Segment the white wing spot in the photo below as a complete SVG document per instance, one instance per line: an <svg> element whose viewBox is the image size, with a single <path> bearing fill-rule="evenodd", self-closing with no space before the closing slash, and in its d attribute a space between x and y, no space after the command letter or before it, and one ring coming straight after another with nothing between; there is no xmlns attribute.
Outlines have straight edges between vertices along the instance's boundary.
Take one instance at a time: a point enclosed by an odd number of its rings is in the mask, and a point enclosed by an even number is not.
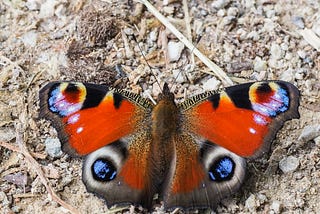
<svg viewBox="0 0 320 214"><path fill-rule="evenodd" d="M252 128L249 128L250 133L255 134L256 134L256 130Z"/></svg>
<svg viewBox="0 0 320 214"><path fill-rule="evenodd" d="M80 133L83 131L83 127L81 127L77 128L77 131L75 132Z"/></svg>

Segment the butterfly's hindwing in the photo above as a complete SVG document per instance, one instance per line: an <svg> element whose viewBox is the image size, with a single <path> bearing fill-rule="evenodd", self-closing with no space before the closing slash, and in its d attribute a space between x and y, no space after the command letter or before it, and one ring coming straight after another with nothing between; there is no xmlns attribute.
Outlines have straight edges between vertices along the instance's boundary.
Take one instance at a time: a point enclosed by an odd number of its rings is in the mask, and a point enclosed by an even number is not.
<svg viewBox="0 0 320 214"><path fill-rule="evenodd" d="M164 200L166 208L170 208L181 207L185 209L204 208L211 207L209 208L215 209L219 201L226 196L231 194L237 190L243 182L245 175L245 166L246 164L244 159L225 149L191 135L187 133L183 133L175 137L176 156L175 157L175 167L172 168L171 177L164 193Z"/></svg>
<svg viewBox="0 0 320 214"><path fill-rule="evenodd" d="M145 207L151 207L152 199L155 192L149 191L156 188L151 187L152 183L151 177L152 171L149 167L148 162L151 154L150 151L151 139L147 132L143 132L138 135L131 135L125 138L120 139L107 146L101 148L87 155L83 163L83 172L82 177L88 191L92 192L106 199L107 204L110 206L116 204L131 204L142 205Z"/></svg>

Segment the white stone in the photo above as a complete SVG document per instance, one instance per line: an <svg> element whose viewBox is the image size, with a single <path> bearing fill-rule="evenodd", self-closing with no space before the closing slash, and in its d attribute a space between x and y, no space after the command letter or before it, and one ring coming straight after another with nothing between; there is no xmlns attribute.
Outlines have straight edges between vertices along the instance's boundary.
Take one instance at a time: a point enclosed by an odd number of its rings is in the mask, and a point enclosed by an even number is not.
<svg viewBox="0 0 320 214"><path fill-rule="evenodd" d="M209 79L203 84L203 89L206 91L217 90L218 88L221 83L221 82L214 77L213 77Z"/></svg>
<svg viewBox="0 0 320 214"><path fill-rule="evenodd" d="M235 7L230 7L227 12L227 15L230 16L236 17L239 11L239 9Z"/></svg>
<svg viewBox="0 0 320 214"><path fill-rule="evenodd" d="M59 140L60 139L54 138L47 138L45 141L45 150L49 156L54 157L59 157L63 154L61 148L61 144Z"/></svg>
<svg viewBox="0 0 320 214"><path fill-rule="evenodd" d="M28 0L26 3L26 7L30 10L32 11L37 10L41 9L40 8L41 2L40 4L39 0Z"/></svg>
<svg viewBox="0 0 320 214"><path fill-rule="evenodd" d="M36 45L38 34L34 31L30 31L26 33L21 37L21 39L25 46L33 47L37 46Z"/></svg>
<svg viewBox="0 0 320 214"><path fill-rule="evenodd" d="M320 124L316 125L310 125L305 127L302 131L298 139L299 140L305 142L312 140L320 136Z"/></svg>
<svg viewBox="0 0 320 214"><path fill-rule="evenodd" d="M293 156L289 156L284 158L279 162L279 168L280 168L282 172L287 173L295 171L298 168L299 164L299 159Z"/></svg>
<svg viewBox="0 0 320 214"><path fill-rule="evenodd" d="M255 195L253 194L251 194L247 199L245 202L245 208L249 210L250 212L255 213L257 208L257 200Z"/></svg>
<svg viewBox="0 0 320 214"><path fill-rule="evenodd" d="M53 16L55 12L55 6L56 6L58 2L55 0L48 0L46 1L42 4L41 5L40 9L39 18L48 18Z"/></svg>
<svg viewBox="0 0 320 214"><path fill-rule="evenodd" d="M289 70L286 70L281 73L280 80L286 81L290 82L294 80L294 73L292 69L287 69Z"/></svg>
<svg viewBox="0 0 320 214"><path fill-rule="evenodd" d="M256 57L254 61L254 71L255 71L259 72L267 70L267 63L266 61L261 59L260 57Z"/></svg>
<svg viewBox="0 0 320 214"><path fill-rule="evenodd" d="M273 201L270 207L270 208L273 212L274 213L280 213L281 209L281 205L282 206L280 202L278 201Z"/></svg>
<svg viewBox="0 0 320 214"><path fill-rule="evenodd" d="M271 57L275 59L281 59L283 56L283 52L280 46L281 45L279 45L276 43L272 43L270 50Z"/></svg>
<svg viewBox="0 0 320 214"><path fill-rule="evenodd" d="M211 5L213 7L217 9L219 9L224 8L228 3L229 5L230 0L218 0L214 1Z"/></svg>
<svg viewBox="0 0 320 214"><path fill-rule="evenodd" d="M151 30L149 37L151 41L155 42L157 40L158 36L158 35L157 31L153 30L152 32Z"/></svg>
<svg viewBox="0 0 320 214"><path fill-rule="evenodd" d="M176 42L170 41L168 44L168 53L169 61L172 62L177 61L179 59L184 48L184 44L181 42Z"/></svg>

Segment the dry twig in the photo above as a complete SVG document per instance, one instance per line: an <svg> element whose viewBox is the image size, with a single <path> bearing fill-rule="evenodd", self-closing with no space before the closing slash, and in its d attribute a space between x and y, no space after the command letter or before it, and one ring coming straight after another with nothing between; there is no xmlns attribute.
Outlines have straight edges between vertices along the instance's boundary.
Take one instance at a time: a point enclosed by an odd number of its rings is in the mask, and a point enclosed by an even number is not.
<svg viewBox="0 0 320 214"><path fill-rule="evenodd" d="M214 72L206 72L204 73L214 74L220 79L221 79L224 85L227 86L233 85L232 81L221 68L214 63L198 50L184 35L180 32L154 7L146 0L140 0L155 17L164 25L185 45L191 50L193 50L193 53L206 65Z"/></svg>
<svg viewBox="0 0 320 214"><path fill-rule="evenodd" d="M20 147L20 151L19 152L23 154L26 160L30 165L31 169L32 169L36 172L40 179L42 183L46 188L48 192L50 198L72 213L76 214L80 214L80 213L77 209L72 206L68 204L57 196L56 194L49 184L48 180L47 180L41 167L38 163L32 156L27 149L22 137L24 132L21 124L17 124L16 127L16 142L19 146Z"/></svg>
<svg viewBox="0 0 320 214"><path fill-rule="evenodd" d="M15 145L9 143L3 142L0 141L0 146L6 148L15 152L19 152L19 153L21 152L20 148ZM38 153L34 152L30 152L30 153L34 158L41 159L45 159L47 155L45 154Z"/></svg>
<svg viewBox="0 0 320 214"><path fill-rule="evenodd" d="M192 41L191 27L190 24L191 20L190 19L188 7L187 0L183 0L183 8L185 17L184 17L186 29L187 37L189 40L189 41L193 42ZM194 55L193 54L193 50L191 50L190 53L191 53L191 57L192 65L196 64L195 63Z"/></svg>

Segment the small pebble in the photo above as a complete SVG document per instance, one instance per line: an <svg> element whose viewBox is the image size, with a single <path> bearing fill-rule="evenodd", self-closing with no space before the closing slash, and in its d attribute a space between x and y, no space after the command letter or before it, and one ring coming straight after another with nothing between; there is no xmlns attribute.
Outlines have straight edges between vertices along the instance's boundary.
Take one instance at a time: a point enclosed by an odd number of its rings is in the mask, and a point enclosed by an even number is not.
<svg viewBox="0 0 320 214"><path fill-rule="evenodd" d="M267 10L266 13L266 17L271 18L275 16L276 14L275 10Z"/></svg>
<svg viewBox="0 0 320 214"><path fill-rule="evenodd" d="M61 144L59 140L60 139L54 138L47 138L45 141L45 150L49 156L54 157L54 158L59 157L63 154L61 148Z"/></svg>
<svg viewBox="0 0 320 214"><path fill-rule="evenodd" d="M2 191L0 191L0 196L1 206L4 207L9 205L13 202L11 200L13 199L8 199L7 195Z"/></svg>
<svg viewBox="0 0 320 214"><path fill-rule="evenodd" d="M256 41L260 40L260 36L257 31L252 31L247 34L247 39L253 39L251 40Z"/></svg>
<svg viewBox="0 0 320 214"><path fill-rule="evenodd" d="M214 77L212 77L203 84L203 89L206 91L217 90L219 86L222 83Z"/></svg>
<svg viewBox="0 0 320 214"><path fill-rule="evenodd" d="M163 12L167 14L173 14L174 12L174 7L172 6L164 6L163 8Z"/></svg>
<svg viewBox="0 0 320 214"><path fill-rule="evenodd" d="M299 16L294 16L292 19L293 24L295 24L298 28L303 29L305 26L303 18Z"/></svg>
<svg viewBox="0 0 320 214"><path fill-rule="evenodd" d="M253 194L251 194L247 199L245 202L245 208L249 210L249 212L255 213L257 208L257 200L255 195Z"/></svg>
<svg viewBox="0 0 320 214"><path fill-rule="evenodd" d="M123 32L127 35L132 35L134 33L132 28L129 28L127 27L123 29Z"/></svg>
<svg viewBox="0 0 320 214"><path fill-rule="evenodd" d="M40 2L39 0L28 0L25 4L28 9L32 11L39 10L40 8L41 3Z"/></svg>
<svg viewBox="0 0 320 214"><path fill-rule="evenodd" d="M169 61L172 62L177 61L179 59L184 48L184 44L181 42L176 42L170 41L168 44L168 53Z"/></svg>
<svg viewBox="0 0 320 214"><path fill-rule="evenodd" d="M275 29L278 25L270 19L265 19L264 22L265 22L263 28L263 30L261 31L271 32L275 30Z"/></svg>
<svg viewBox="0 0 320 214"><path fill-rule="evenodd" d="M288 69L288 70L283 71L281 74L279 79L285 81L290 82L294 80L294 71L292 69Z"/></svg>
<svg viewBox="0 0 320 214"><path fill-rule="evenodd" d="M306 75L306 71L303 69L298 69L295 74L295 78L299 80L303 80L304 79Z"/></svg>
<svg viewBox="0 0 320 214"><path fill-rule="evenodd" d="M280 46L281 45L279 45L276 43L272 43L270 50L271 58L277 59L281 59L283 56L283 52Z"/></svg>
<svg viewBox="0 0 320 214"><path fill-rule="evenodd" d="M286 157L281 160L280 160L279 164L279 168L280 168L282 172L286 173L295 171L298 168L299 164L299 159L293 156L290 156Z"/></svg>
<svg viewBox="0 0 320 214"><path fill-rule="evenodd" d="M149 37L151 41L155 42L157 40L158 36L158 32L154 30L152 32L151 30Z"/></svg>
<svg viewBox="0 0 320 214"><path fill-rule="evenodd" d="M230 7L227 12L227 15L230 16L236 17L239 11L238 8L234 7Z"/></svg>
<svg viewBox="0 0 320 214"><path fill-rule="evenodd" d="M299 140L304 141L302 142L307 142L316 138L320 136L320 124L316 125L310 125L305 127L302 131L298 139Z"/></svg>
<svg viewBox="0 0 320 214"><path fill-rule="evenodd" d="M224 17L226 15L226 11L224 9L220 9L219 11L218 9L217 16L220 17Z"/></svg>
<svg viewBox="0 0 320 214"><path fill-rule="evenodd" d="M30 47L35 47L37 43L37 39L38 35L35 31L30 31L26 33L21 37L21 39L25 46Z"/></svg>
<svg viewBox="0 0 320 214"><path fill-rule="evenodd" d="M55 7L58 2L59 1L53 0L48 0L41 4L39 15L39 18L48 18L53 16L55 11Z"/></svg>
<svg viewBox="0 0 320 214"><path fill-rule="evenodd" d="M302 50L298 50L297 53L299 57L303 59L306 58L307 55L305 51Z"/></svg>
<svg viewBox="0 0 320 214"><path fill-rule="evenodd" d="M282 206L282 204L278 201L273 201L270 207L271 211L274 211L271 213L276 213L274 214L280 213Z"/></svg>
<svg viewBox="0 0 320 214"><path fill-rule="evenodd" d="M266 71L267 69L267 63L266 61L261 59L260 57L256 57L254 61L254 71L260 72L262 71Z"/></svg>
<svg viewBox="0 0 320 214"><path fill-rule="evenodd" d="M223 8L229 4L230 2L230 0L217 0L215 1L210 5L214 8L219 9Z"/></svg>

